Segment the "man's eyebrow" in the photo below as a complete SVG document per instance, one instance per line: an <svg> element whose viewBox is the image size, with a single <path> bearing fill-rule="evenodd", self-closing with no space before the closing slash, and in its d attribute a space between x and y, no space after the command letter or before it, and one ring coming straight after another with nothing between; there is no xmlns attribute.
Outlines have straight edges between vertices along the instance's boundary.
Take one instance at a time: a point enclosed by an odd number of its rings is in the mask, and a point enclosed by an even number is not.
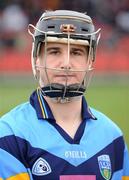
<svg viewBox="0 0 129 180"><path fill-rule="evenodd" d="M70 51L79 51L85 53L86 51L87 50L82 48L76 47L72 47L71 46ZM54 47L47 47L47 50L48 52L52 50L56 50L57 51L61 49L61 48L56 46Z"/></svg>
<svg viewBox="0 0 129 180"><path fill-rule="evenodd" d="M86 50L81 48L76 47L72 47L71 50L76 51L86 52Z"/></svg>
<svg viewBox="0 0 129 180"><path fill-rule="evenodd" d="M59 50L61 48L57 47L47 47L47 51L54 50Z"/></svg>

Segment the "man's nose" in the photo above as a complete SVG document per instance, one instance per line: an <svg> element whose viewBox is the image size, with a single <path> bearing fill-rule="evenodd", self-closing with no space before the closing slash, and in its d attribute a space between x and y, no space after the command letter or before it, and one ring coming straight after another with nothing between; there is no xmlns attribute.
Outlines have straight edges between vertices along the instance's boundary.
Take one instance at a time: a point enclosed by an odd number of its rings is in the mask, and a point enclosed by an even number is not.
<svg viewBox="0 0 129 180"><path fill-rule="evenodd" d="M61 63L62 61L61 68L62 69L67 69L67 70L71 69L70 56L68 53L64 55L63 55L62 59Z"/></svg>

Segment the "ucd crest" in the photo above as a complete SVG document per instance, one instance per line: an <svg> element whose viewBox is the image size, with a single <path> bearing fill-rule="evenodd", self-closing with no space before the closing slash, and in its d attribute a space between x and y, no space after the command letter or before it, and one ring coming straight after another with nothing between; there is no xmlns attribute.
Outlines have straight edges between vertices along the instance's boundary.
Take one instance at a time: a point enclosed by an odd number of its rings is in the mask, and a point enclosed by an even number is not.
<svg viewBox="0 0 129 180"><path fill-rule="evenodd" d="M111 176L111 163L109 155L102 155L98 157L99 168L102 176L107 180L110 180Z"/></svg>

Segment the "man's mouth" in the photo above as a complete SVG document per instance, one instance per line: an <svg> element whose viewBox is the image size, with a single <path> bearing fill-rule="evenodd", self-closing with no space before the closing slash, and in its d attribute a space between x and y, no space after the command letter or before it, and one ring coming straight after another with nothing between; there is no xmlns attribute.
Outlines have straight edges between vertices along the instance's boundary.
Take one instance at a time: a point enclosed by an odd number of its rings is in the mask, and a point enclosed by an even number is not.
<svg viewBox="0 0 129 180"><path fill-rule="evenodd" d="M57 74L59 75L55 75L55 77L63 77L64 78L75 77L75 75L71 74L72 75L68 74Z"/></svg>

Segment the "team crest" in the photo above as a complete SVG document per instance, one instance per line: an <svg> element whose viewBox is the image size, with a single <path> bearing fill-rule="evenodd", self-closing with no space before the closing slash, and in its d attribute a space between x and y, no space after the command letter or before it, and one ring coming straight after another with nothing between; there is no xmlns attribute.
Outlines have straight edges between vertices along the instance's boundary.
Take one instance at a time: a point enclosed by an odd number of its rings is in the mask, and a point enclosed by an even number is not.
<svg viewBox="0 0 129 180"><path fill-rule="evenodd" d="M34 164L32 168L32 174L39 176L46 175L50 173L51 173L51 169L50 166L45 159L41 158L39 158Z"/></svg>
<svg viewBox="0 0 129 180"><path fill-rule="evenodd" d="M107 180L110 180L111 176L111 163L109 155L102 155L98 157L99 168L102 176Z"/></svg>

